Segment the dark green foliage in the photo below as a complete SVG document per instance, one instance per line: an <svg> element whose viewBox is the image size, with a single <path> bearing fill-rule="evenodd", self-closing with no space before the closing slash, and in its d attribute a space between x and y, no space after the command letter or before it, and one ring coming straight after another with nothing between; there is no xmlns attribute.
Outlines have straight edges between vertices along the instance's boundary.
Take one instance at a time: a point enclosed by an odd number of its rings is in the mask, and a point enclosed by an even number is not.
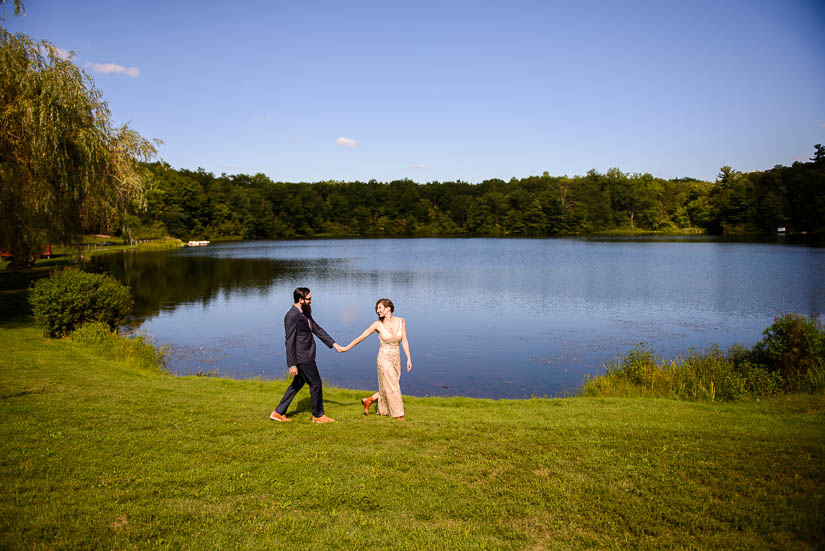
<svg viewBox="0 0 825 551"><path fill-rule="evenodd" d="M138 221L142 226L186 240L237 237L248 239L290 238L301 236L348 236L547 235L609 231L674 231L699 229L712 233L773 233L783 225L790 232L825 232L825 163L817 161L745 174L724 166L715 183L686 178L666 180L647 174L627 174L612 168L603 175L591 169L585 176L570 177L534 176L508 181L493 179L474 185L462 181L419 184L406 179L393 181L292 183L274 182L262 174L215 176L204 171L175 170L163 164L144 165L152 175L146 192L147 208Z"/></svg>
<svg viewBox="0 0 825 551"><path fill-rule="evenodd" d="M779 373L787 384L788 390L805 391L814 391L825 388L825 338L825 331L819 319L795 314L785 314L776 318L775 322L765 330L763 339L754 346L752 354L753 363L771 372Z"/></svg>
<svg viewBox="0 0 825 551"><path fill-rule="evenodd" d="M65 336L84 323L91 321L101 322L113 330L118 327L133 308L133 301L129 289L110 276L86 273L75 269L56 270L49 278L36 281L30 289L29 298L36 324L43 327L49 337L60 337Z"/></svg>
<svg viewBox="0 0 825 551"><path fill-rule="evenodd" d="M608 372L612 372L617 374L632 384L642 386L649 385L652 381L654 373L658 366L652 350L647 349L647 343L640 343L625 356L621 356L617 362L608 364L607 368Z"/></svg>
<svg viewBox="0 0 825 551"><path fill-rule="evenodd" d="M692 351L684 358L671 365L676 368L684 370L684 387L691 390L688 395L693 400L704 396L712 400L725 401L737 401L767 397L775 394L782 390L782 377L754 365L750 359L750 351L740 345L733 345L726 354L716 345L699 353Z"/></svg>
<svg viewBox="0 0 825 551"><path fill-rule="evenodd" d="M817 144L814 146L815 150L814 156L809 159L815 163L825 163L825 147L821 144Z"/></svg>

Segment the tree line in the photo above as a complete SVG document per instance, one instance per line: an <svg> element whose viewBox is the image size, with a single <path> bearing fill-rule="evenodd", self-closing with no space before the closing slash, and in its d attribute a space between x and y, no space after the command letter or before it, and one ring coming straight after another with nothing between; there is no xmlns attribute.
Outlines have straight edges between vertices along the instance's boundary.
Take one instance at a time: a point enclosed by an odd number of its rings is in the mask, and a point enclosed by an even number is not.
<svg viewBox="0 0 825 551"><path fill-rule="evenodd" d="M29 266L48 244L76 244L83 233L113 233L127 239L170 236L186 239L264 239L309 236L343 236L554 235L612 231L704 231L715 234L772 232L783 226L790 232L825 232L825 147L817 145L811 161L745 174L723 166L715 183L686 178L665 180L648 174L626 174L617 169L571 177L545 174L507 181L492 179L475 184L459 181L418 184L410 180L296 183L274 182L264 175L214 175L201 170L176 169L154 160L157 145L126 126L115 127L101 91L95 88L91 76L64 56L48 41L35 41L23 34L12 35L0 26L0 254L11 256L13 267ZM14 0L15 14L23 13L22 1ZM2 9L7 0L0 0L0 21L6 16Z"/></svg>
<svg viewBox="0 0 825 551"><path fill-rule="evenodd" d="M825 154L819 145L811 162L800 162L759 172L743 173L723 166L715 183L686 178L663 179L647 174L628 174L612 168L603 174L593 170L582 176L534 176L507 181L492 179L475 184L459 181L418 184L410 180L295 183L275 182L262 174L214 175L203 170L174 169L161 162L146 164L145 208L130 214L123 225L142 235L159 236L168 234L185 240L231 238L254 239L288 238L306 236L352 236L557 235L611 231L704 232L713 234L772 233L782 226L789 232L825 232Z"/></svg>

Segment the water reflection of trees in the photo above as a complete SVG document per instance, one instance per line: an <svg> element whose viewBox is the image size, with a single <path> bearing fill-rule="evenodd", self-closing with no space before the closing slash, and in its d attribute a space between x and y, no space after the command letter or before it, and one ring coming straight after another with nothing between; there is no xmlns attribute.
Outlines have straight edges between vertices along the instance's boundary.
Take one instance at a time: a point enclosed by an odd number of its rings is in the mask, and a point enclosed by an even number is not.
<svg viewBox="0 0 825 551"><path fill-rule="evenodd" d="M308 267L305 263L289 260L237 258L223 258L207 256L183 255L164 253L145 253L112 255L96 258L94 263L131 288L135 303L135 315L139 318L150 317L164 310L171 310L182 304L200 304L205 306L218 297L233 293L249 293L266 294L278 280L290 279L305 273Z"/></svg>

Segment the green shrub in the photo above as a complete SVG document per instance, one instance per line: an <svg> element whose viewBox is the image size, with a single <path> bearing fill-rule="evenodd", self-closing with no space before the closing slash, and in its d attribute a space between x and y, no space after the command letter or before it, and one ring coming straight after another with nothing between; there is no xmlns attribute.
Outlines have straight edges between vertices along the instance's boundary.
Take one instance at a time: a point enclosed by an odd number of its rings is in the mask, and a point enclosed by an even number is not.
<svg viewBox="0 0 825 551"><path fill-rule="evenodd" d="M717 344L699 353L692 352L686 357L675 363L677 369L683 371L690 390L687 397L692 399L716 401L738 401L769 396L778 393L782 387L782 377L777 373L772 373L750 362L750 351L741 345L733 345L725 354Z"/></svg>
<svg viewBox="0 0 825 551"><path fill-rule="evenodd" d="M652 382L654 373L657 368L657 363L652 351L647 349L647 343L639 343L626 355L617 363L613 364L613 368L631 383L639 385L648 385Z"/></svg>
<svg viewBox="0 0 825 551"><path fill-rule="evenodd" d="M98 321L85 323L71 334L71 340L92 350L98 355L105 358L124 362L134 366L154 370L165 369L165 347L156 348L142 336L131 338L119 335L110 329L108 325Z"/></svg>
<svg viewBox="0 0 825 551"><path fill-rule="evenodd" d="M753 347L752 356L753 363L771 372L780 374L788 390L811 392L824 389L823 382L825 378L825 331L819 319L797 314L785 314L776 318L774 323L763 331L763 338Z"/></svg>
<svg viewBox="0 0 825 551"><path fill-rule="evenodd" d="M109 276L89 273L74 269L56 271L48 278L37 281L30 287L29 298L36 325L42 326L49 337L61 337L69 334L84 323L90 321L96 321L106 324L111 331L118 327L133 308L133 301L128 288Z"/></svg>
<svg viewBox="0 0 825 551"><path fill-rule="evenodd" d="M88 347L96 348L106 346L111 340L111 338L114 334L107 324L100 322L87 322L71 333L72 340Z"/></svg>
<svg viewBox="0 0 825 551"><path fill-rule="evenodd" d="M754 397L765 397L777 394L782 391L784 383L782 376L777 372L771 372L751 363L746 363L736 367L744 382L744 390L747 396Z"/></svg>

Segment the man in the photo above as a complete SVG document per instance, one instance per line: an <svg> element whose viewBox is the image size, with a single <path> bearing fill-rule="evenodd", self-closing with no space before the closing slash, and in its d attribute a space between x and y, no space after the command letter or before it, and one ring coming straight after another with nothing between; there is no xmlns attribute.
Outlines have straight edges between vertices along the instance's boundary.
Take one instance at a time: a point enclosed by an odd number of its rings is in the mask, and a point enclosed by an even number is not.
<svg viewBox="0 0 825 551"><path fill-rule="evenodd" d="M285 414L292 400L305 383L309 385L312 404L312 423L333 423L334 419L327 417L324 412L322 388L322 383L315 360L316 346L313 334L317 335L329 348L334 348L340 353L341 348L315 321L311 315L311 305L312 299L310 288L300 287L293 291L294 304L286 314L284 319L285 333L286 361L293 379L280 402L270 415L270 419L283 422L292 422Z"/></svg>

